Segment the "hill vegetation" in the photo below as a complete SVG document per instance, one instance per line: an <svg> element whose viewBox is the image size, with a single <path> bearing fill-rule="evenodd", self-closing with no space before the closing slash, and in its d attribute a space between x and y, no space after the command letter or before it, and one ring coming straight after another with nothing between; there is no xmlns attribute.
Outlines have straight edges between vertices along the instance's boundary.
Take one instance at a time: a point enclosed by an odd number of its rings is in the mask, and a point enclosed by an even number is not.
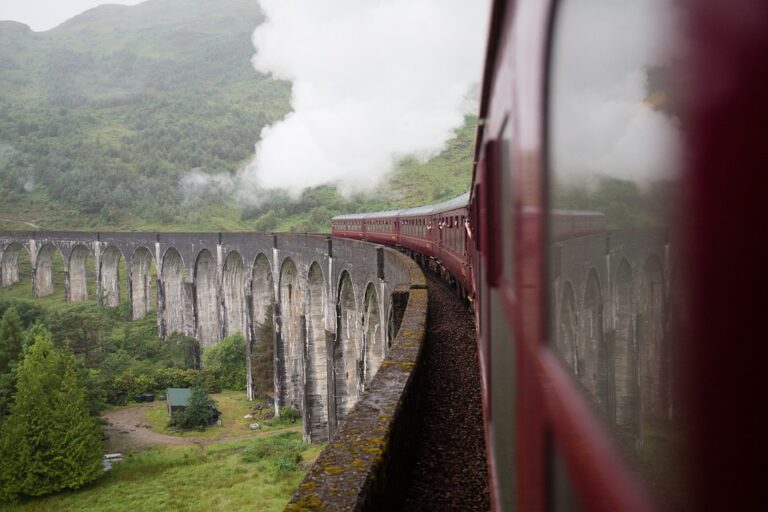
<svg viewBox="0 0 768 512"><path fill-rule="evenodd" d="M391 185L366 195L343 199L331 185L306 191L299 200L290 200L287 195L274 194L254 207L243 206L217 191L192 196L179 183L190 172L229 177L249 161L262 128L289 113L291 85L256 72L249 63L254 51L249 36L264 18L256 3L249 0L150 0L133 7L105 5L88 11L51 30L36 34L20 23L0 22L0 229L243 230L326 230L331 214L422 203L459 194L468 188L475 118L469 118L443 152L425 164L409 158L401 163L391 180Z"/></svg>

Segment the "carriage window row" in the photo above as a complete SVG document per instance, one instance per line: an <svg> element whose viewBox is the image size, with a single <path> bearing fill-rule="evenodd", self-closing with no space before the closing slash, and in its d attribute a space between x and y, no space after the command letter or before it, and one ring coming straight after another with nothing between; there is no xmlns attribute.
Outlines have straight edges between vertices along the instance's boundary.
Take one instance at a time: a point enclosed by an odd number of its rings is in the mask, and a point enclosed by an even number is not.
<svg viewBox="0 0 768 512"><path fill-rule="evenodd" d="M466 217L457 215L455 216L441 217L439 220L440 235L442 243L455 252L460 253L464 253L465 241L465 230L464 225Z"/></svg>
<svg viewBox="0 0 768 512"><path fill-rule="evenodd" d="M438 218L438 227L440 231L440 238L444 245L459 253L463 253L465 245L465 230L464 226L466 218L459 215L442 217ZM432 229L432 223L430 219L423 218L419 219L400 219L400 232L406 235L426 237ZM365 220L366 232L384 232L391 233L395 231L396 220ZM336 221L334 225L335 229L342 231L362 231L363 221Z"/></svg>
<svg viewBox="0 0 768 512"><path fill-rule="evenodd" d="M358 231L362 230L362 221L337 221L335 224L335 229L343 231Z"/></svg>
<svg viewBox="0 0 768 512"><path fill-rule="evenodd" d="M393 226L395 221L391 220L370 220L366 222L366 227L367 231L374 232L386 232L390 233L394 231Z"/></svg>
<svg viewBox="0 0 768 512"><path fill-rule="evenodd" d="M409 235L425 237L427 236L428 231L432 229L431 223L428 222L427 219L421 218L423 219L407 219L401 220L401 233Z"/></svg>

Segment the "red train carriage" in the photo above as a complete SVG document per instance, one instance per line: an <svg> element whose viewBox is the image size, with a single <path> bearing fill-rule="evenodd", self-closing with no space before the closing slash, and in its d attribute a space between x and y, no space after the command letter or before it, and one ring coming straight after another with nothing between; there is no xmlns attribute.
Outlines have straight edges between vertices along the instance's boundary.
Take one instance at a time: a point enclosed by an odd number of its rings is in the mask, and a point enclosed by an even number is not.
<svg viewBox="0 0 768 512"><path fill-rule="evenodd" d="M397 219L397 245L438 261L474 294L493 505L495 510L751 510L759 507L765 452L761 425L751 413L762 402L764 345L761 341L752 274L741 270L762 268L762 253L756 249L755 219L764 218L762 190L755 186L766 162L764 127L768 121L768 4L757 0L678 2L671 0L517 0L495 0L493 5L469 209L464 199L387 214L333 218L333 235L366 239L367 224ZM462 272L469 257L469 283Z"/></svg>
<svg viewBox="0 0 768 512"><path fill-rule="evenodd" d="M551 223L552 235L555 240L561 240L579 237L601 232L606 231L606 213L589 211L563 210L555 210L551 212Z"/></svg>
<svg viewBox="0 0 768 512"><path fill-rule="evenodd" d="M757 127L768 122L768 4L757 0L720 1L495 0L482 94L471 203L477 253L473 261L493 502L495 509L528 510L753 510L759 507L765 453L763 435L748 411L761 400L760 365L765 351L758 330L756 303L750 302L749 277L736 269L759 265L751 219L761 216L761 195L753 185L765 160L765 132ZM576 203L607 215L563 218L561 214ZM607 222L622 229L599 234L592 229Z"/></svg>
<svg viewBox="0 0 768 512"><path fill-rule="evenodd" d="M447 272L457 280L463 290L470 290L470 282L468 232L469 234L468 208L469 192L450 200L433 206L431 224L437 226L435 251L434 255Z"/></svg>
<svg viewBox="0 0 768 512"><path fill-rule="evenodd" d="M393 245L397 243L399 227L398 216L400 210L393 210L391 211L381 212L373 214L366 214L364 219L365 225L365 239L373 242Z"/></svg>
<svg viewBox="0 0 768 512"><path fill-rule="evenodd" d="M398 244L419 253L429 256L434 256L435 245L439 240L439 236L437 233L437 226L433 224L434 205L428 205L408 209L400 210L398 217L399 225Z"/></svg>
<svg viewBox="0 0 768 512"><path fill-rule="evenodd" d="M342 215L334 217L331 222L332 235L348 238L359 239L365 239L365 214L350 214L348 215Z"/></svg>

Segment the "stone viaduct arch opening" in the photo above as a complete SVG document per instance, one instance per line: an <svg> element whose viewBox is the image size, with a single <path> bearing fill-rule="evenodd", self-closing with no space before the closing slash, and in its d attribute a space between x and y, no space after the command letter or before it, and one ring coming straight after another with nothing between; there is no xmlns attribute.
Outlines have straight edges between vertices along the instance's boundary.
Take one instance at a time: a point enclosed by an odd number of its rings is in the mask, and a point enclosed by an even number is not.
<svg viewBox="0 0 768 512"><path fill-rule="evenodd" d="M329 378L328 363L327 332L325 328L326 303L325 292L325 280L320 266L317 262L313 262L308 272L307 287L308 294L306 315L307 327L306 369L305 410L305 431L309 437L309 442L316 442L327 441L329 433L328 422L328 382Z"/></svg>
<svg viewBox="0 0 768 512"><path fill-rule="evenodd" d="M302 409L303 399L303 352L305 328L302 307L302 299L298 271L296 266L292 259L286 257L281 268L279 286L280 345L278 349L278 360L280 361L279 374L281 405L291 406L297 409Z"/></svg>
<svg viewBox="0 0 768 512"><path fill-rule="evenodd" d="M606 350L603 326L603 301L599 279L595 269L591 269L588 273L585 285L584 297L580 316L580 329L579 338L581 345L578 374L582 383L602 411L607 412L609 403L607 371L609 360Z"/></svg>
<svg viewBox="0 0 768 512"><path fill-rule="evenodd" d="M615 416L616 423L622 433L629 439L635 438L638 433L638 395L637 360L635 348L635 317L634 306L635 302L632 270L627 260L623 259L618 266L615 282L615 325L614 362L613 374L614 378Z"/></svg>
<svg viewBox="0 0 768 512"><path fill-rule="evenodd" d="M650 256L644 265L642 280L643 284L642 295L640 303L641 317L638 342L640 362L640 398L643 417L644 422L657 422L665 416L665 409L666 405L664 387L664 349L663 345L664 319L664 276L661 261L656 256Z"/></svg>
<svg viewBox="0 0 768 512"><path fill-rule="evenodd" d="M357 324L358 311L351 278L348 272L344 271L341 276L338 289L337 310L337 334L333 352L333 376L335 404L335 425L340 425L345 415L355 404L359 395L359 390L362 370L359 330Z"/></svg>
<svg viewBox="0 0 768 512"><path fill-rule="evenodd" d="M178 251L170 247L164 254L160 270L161 276L158 288L158 293L162 314L162 323L161 336L165 337L173 333L177 332L186 334L184 327L185 296L183 283L185 271L183 261Z"/></svg>
<svg viewBox="0 0 768 512"><path fill-rule="evenodd" d="M247 338L246 277L245 267L242 258L239 253L234 251L229 253L224 262L222 278L222 287L224 311L224 335L229 336L239 332Z"/></svg>
<svg viewBox="0 0 768 512"><path fill-rule="evenodd" d="M248 349L247 356L248 398L252 399L274 391L275 387L275 369L274 346L275 336L273 319L274 309L274 292L272 272L269 261L264 254L259 254L254 263L251 279L251 309L253 334L250 341L247 345Z"/></svg>
<svg viewBox="0 0 768 512"><path fill-rule="evenodd" d="M558 330L556 337L556 345L558 352L574 373L578 376L578 348L576 336L578 321L575 296L572 285L568 280L563 287L560 304Z"/></svg>
<svg viewBox="0 0 768 512"><path fill-rule="evenodd" d="M104 251L101 256L100 269L100 278L99 289L100 299L106 307L115 307L119 305L123 299L121 295L125 288L121 284L121 274L126 275L125 262L122 253L117 247L110 245Z"/></svg>
<svg viewBox="0 0 768 512"><path fill-rule="evenodd" d="M33 295L37 297L47 296L53 294L57 286L64 292L64 286L59 286L65 283L64 272L64 263L62 255L58 248L51 244L45 244L39 249L36 257L35 266L33 273Z"/></svg>
<svg viewBox="0 0 768 512"><path fill-rule="evenodd" d="M21 280L20 276L30 276L31 266L31 260L27 249L17 242L11 242L5 249L2 254L2 258L0 262L0 283L4 288L20 282Z"/></svg>
<svg viewBox="0 0 768 512"><path fill-rule="evenodd" d="M204 249L198 255L194 270L195 300L197 323L197 337L202 349L215 345L220 339L219 313L218 308L217 266L215 258L208 250Z"/></svg>
<svg viewBox="0 0 768 512"><path fill-rule="evenodd" d="M92 277L91 282L94 282L92 269L94 268L94 258L89 248L83 245L78 245L70 252L67 268L68 284L66 287L68 302L79 302L86 301L89 296L89 277Z"/></svg>
<svg viewBox="0 0 768 512"><path fill-rule="evenodd" d="M154 264L154 258L150 250L145 247L139 247L134 252L131 258L129 278L130 288L129 292L132 316L134 320L142 318L153 309L152 279L157 276L157 271Z"/></svg>
<svg viewBox="0 0 768 512"><path fill-rule="evenodd" d="M377 295L376 286L370 282L366 288L364 302L363 329L363 345L365 348L365 369L364 376L366 385L372 380L385 356L385 347L378 296Z"/></svg>

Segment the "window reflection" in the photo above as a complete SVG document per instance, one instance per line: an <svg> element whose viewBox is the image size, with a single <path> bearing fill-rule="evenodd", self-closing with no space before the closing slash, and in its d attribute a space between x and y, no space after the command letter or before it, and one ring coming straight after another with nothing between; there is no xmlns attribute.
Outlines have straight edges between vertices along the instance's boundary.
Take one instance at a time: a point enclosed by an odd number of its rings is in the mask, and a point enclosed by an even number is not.
<svg viewBox="0 0 768 512"><path fill-rule="evenodd" d="M678 472L673 461L681 440L675 413L672 328L675 320L669 298L675 269L675 200L677 196L679 131L670 85L670 28L675 20L673 0L561 0L556 15L550 76L549 125L551 274L551 345L594 407L595 413L607 424L632 465L643 475L650 489L673 507L681 506Z"/></svg>

